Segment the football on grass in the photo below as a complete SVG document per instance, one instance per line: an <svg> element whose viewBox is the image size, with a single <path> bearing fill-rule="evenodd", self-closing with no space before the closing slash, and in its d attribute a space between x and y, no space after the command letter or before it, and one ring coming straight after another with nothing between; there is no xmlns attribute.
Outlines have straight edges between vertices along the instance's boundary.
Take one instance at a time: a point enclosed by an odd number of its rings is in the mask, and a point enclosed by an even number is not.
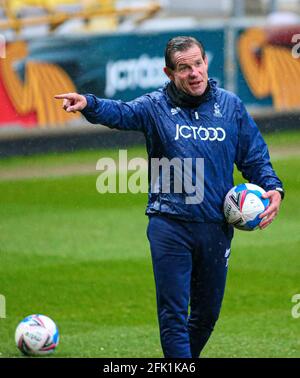
<svg viewBox="0 0 300 378"><path fill-rule="evenodd" d="M246 183L244 184L240 184L230 189L225 198L224 205L224 214L228 223L241 230L250 231L257 229L262 219L258 216L265 211L269 204L269 199L262 198L262 194L266 191L255 184Z"/></svg>
<svg viewBox="0 0 300 378"><path fill-rule="evenodd" d="M57 346L59 341L59 333L56 325L54 321L48 317L44 315L38 314L28 316L20 322L16 329L15 336L16 345L23 354L28 355L45 355L49 354L53 352Z"/></svg>

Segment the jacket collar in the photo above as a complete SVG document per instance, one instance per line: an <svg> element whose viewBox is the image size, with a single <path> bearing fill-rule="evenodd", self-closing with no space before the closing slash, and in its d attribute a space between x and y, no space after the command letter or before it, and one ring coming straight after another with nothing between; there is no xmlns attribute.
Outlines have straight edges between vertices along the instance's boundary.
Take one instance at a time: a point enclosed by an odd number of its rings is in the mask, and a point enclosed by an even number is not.
<svg viewBox="0 0 300 378"><path fill-rule="evenodd" d="M208 79L208 85L204 93L200 96L192 96L188 95L181 91L177 89L173 83L171 82L166 83L163 89L168 101L171 105L175 107L186 108L196 108L203 103L208 101L215 96L217 88L217 82L213 79Z"/></svg>

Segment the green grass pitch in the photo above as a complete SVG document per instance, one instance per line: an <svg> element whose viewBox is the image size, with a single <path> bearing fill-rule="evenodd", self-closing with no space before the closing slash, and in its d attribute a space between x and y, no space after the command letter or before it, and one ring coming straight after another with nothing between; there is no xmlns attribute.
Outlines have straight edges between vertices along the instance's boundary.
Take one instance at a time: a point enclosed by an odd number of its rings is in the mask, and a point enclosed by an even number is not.
<svg viewBox="0 0 300 378"><path fill-rule="evenodd" d="M145 233L147 221L144 211L147 198L145 194L120 194L100 195L96 190L97 171L93 174L53 177L0 180L0 292L6 299L6 318L0 318L0 357L17 357L21 356L15 345L14 334L18 322L27 315L37 313L48 315L55 320L59 328L61 340L54 357L162 357L156 315L154 283L148 243ZM299 318L292 318L292 296L300 292L300 234L299 230L300 208L300 155L295 152L300 145L300 133L285 133L267 137L270 147L274 147L274 167L284 182L287 193L277 220L267 230L251 232L236 231L230 259L227 285L222 310L214 332L203 353L203 357L300 357ZM35 157L4 159L0 161L0 169L5 170L17 169L22 170L44 168L82 162L96 164L97 159L104 156L116 157L118 153L104 150ZM130 149L130 156L145 156L143 148ZM235 182L243 182L238 175Z"/></svg>

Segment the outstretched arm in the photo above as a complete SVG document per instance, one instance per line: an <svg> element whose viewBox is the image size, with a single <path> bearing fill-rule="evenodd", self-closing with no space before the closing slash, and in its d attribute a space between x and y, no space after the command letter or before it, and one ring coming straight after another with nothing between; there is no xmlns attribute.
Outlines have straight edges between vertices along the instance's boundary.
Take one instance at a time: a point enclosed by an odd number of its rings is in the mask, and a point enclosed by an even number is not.
<svg viewBox="0 0 300 378"><path fill-rule="evenodd" d="M150 127L151 117L149 109L150 107L150 101L146 95L129 102L98 98L94 95L90 94L81 95L77 93L67 93L54 96L57 99L63 99L63 109L68 112L73 112L80 111L85 118L91 123L104 125L113 128L124 130L129 130L144 131Z"/></svg>

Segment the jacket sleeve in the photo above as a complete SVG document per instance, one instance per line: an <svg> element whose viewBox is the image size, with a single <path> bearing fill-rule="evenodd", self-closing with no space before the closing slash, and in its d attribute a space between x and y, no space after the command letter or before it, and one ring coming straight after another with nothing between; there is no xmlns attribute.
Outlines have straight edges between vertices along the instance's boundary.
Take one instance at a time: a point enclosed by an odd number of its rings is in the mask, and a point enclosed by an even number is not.
<svg viewBox="0 0 300 378"><path fill-rule="evenodd" d="M256 124L251 116L249 115L242 102L238 104L237 118L239 133L238 145L235 162L237 167L242 173L243 177L250 182L259 185L266 191L274 189L278 187L282 187L282 183L276 174L271 163L268 148Z"/></svg>
<svg viewBox="0 0 300 378"><path fill-rule="evenodd" d="M91 94L86 94L85 96L87 100L87 105L81 112L88 121L94 124L101 124L113 128L123 130L133 130L145 132L150 123L150 113L148 109L150 100L145 96L140 97L130 102L126 102L107 99L101 99Z"/></svg>

